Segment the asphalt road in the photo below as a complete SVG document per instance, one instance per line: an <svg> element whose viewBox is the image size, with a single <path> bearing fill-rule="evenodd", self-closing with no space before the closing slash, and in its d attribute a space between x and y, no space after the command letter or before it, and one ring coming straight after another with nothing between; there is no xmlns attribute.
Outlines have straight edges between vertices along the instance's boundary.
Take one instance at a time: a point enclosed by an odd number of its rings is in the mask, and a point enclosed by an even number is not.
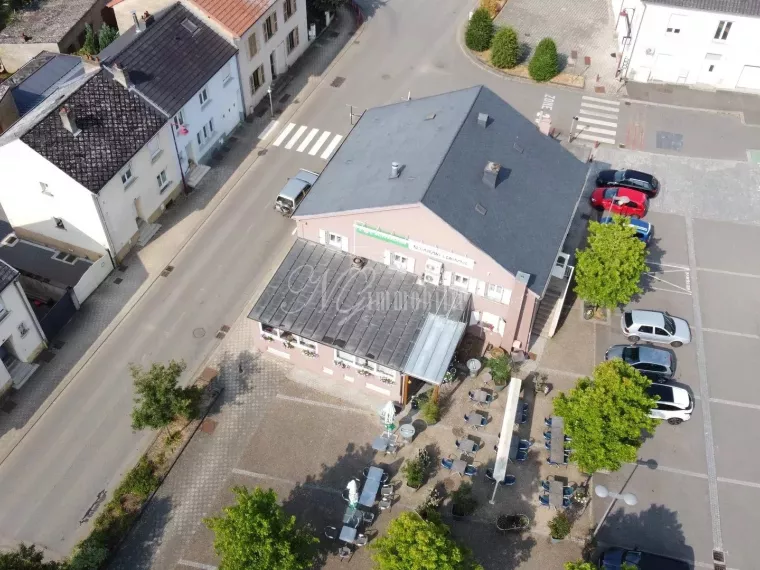
<svg viewBox="0 0 760 570"><path fill-rule="evenodd" d="M146 363L184 358L191 372L200 365L216 344L214 333L222 324L231 324L263 278L281 258L290 243L293 223L274 214L270 206L284 179L302 167L319 172L326 162L284 141L256 161L174 261L175 271L167 278L157 280L0 468L0 542L8 545L20 540L41 544L54 554L65 555L88 528L78 522L101 489L110 488L134 461L150 435L132 433L128 423L133 395L127 369L130 362ZM348 104L359 110L402 100L408 96L417 97L484 83L530 118L546 104L546 94L553 96L550 112L555 125L569 124L584 102L580 93L559 88L507 81L472 64L459 45L458 36L470 7L459 0L391 0L365 4L369 20L362 35L292 118L294 124L346 136L351 128ZM720 123L726 134L716 139L708 129L698 133L699 121L685 111L648 107L642 119L623 106L614 134L617 144L632 120L646 121L639 140L644 148L650 148L654 132L674 122L692 125L700 145L683 146L681 153L743 153L742 142L729 148L725 140L745 141L748 131L725 117ZM274 143L286 124L277 124L266 142ZM346 79L340 88L328 85L337 75ZM198 340L191 331L201 327L208 333ZM700 114L699 120L714 121L714 115Z"/></svg>

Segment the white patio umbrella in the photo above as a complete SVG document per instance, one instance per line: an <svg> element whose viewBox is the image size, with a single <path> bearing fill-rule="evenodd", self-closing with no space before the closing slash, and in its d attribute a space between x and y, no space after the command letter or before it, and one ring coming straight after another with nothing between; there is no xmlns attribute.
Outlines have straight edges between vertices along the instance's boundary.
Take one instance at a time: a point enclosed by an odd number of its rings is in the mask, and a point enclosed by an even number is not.
<svg viewBox="0 0 760 570"><path fill-rule="evenodd" d="M352 479L349 482L347 486L348 494L348 501L351 506L355 506L359 500L359 494L357 485L356 480Z"/></svg>
<svg viewBox="0 0 760 570"><path fill-rule="evenodd" d="M388 401L383 407L380 411L380 415L383 422L385 426L387 431L392 431L395 426L394 423L396 412L395 405L392 401Z"/></svg>

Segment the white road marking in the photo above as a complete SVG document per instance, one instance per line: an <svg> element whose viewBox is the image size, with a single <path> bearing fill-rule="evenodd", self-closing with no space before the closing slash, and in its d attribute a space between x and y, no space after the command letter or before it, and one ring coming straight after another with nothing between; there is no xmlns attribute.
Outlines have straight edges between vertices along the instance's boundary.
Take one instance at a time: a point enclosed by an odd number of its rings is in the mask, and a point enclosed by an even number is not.
<svg viewBox="0 0 760 570"><path fill-rule="evenodd" d="M732 336L742 337L747 338L760 340L760 336L753 334L736 332L717 329L707 328L703 327L701 331Z"/></svg>
<svg viewBox="0 0 760 570"><path fill-rule="evenodd" d="M313 147L309 150L308 154L312 156L316 155L319 150L329 137L331 133L328 131L324 131L317 140Z"/></svg>
<svg viewBox="0 0 760 570"><path fill-rule="evenodd" d="M687 272L690 268L688 266L673 264L662 263L653 261L648 261L646 262L650 265L655 265L663 267L670 267L677 268L683 270L687 270Z"/></svg>
<svg viewBox="0 0 760 570"><path fill-rule="evenodd" d="M738 407L760 410L760 405L734 401L714 398L710 398L710 402L713 403L721 404Z"/></svg>
<svg viewBox="0 0 760 570"><path fill-rule="evenodd" d="M593 125L606 126L610 127L617 128L617 123L615 122L599 120L600 119L591 119L580 116L577 123L584 123Z"/></svg>
<svg viewBox="0 0 760 570"><path fill-rule="evenodd" d="M317 128L313 128L309 133L303 140L296 150L298 152L302 152L306 149L309 144L319 131Z"/></svg>
<svg viewBox="0 0 760 570"><path fill-rule="evenodd" d="M620 102L618 101L599 98L597 98L589 96L582 96L582 100L585 100L599 102L615 106L619 106Z"/></svg>
<svg viewBox="0 0 760 570"><path fill-rule="evenodd" d="M357 408L326 403L313 400L290 396L277 393L276 399L284 400L308 405L332 409L340 411L347 411L357 413L364 415L375 415L370 411L361 408Z"/></svg>
<svg viewBox="0 0 760 570"><path fill-rule="evenodd" d="M614 113L618 111L618 108L601 105L589 103L581 103L581 110L586 109L593 109L610 112Z"/></svg>
<svg viewBox="0 0 760 570"><path fill-rule="evenodd" d="M614 145L615 143L615 139L612 139L595 136L589 135L580 134L573 137L576 139L589 140L589 141L606 143Z"/></svg>
<svg viewBox="0 0 760 570"><path fill-rule="evenodd" d="M264 130L259 134L258 139L261 140L265 140L279 125L279 121L274 120L270 122Z"/></svg>
<svg viewBox="0 0 760 570"><path fill-rule="evenodd" d="M651 289L655 290L660 291L671 293L686 295L691 295L691 293L686 291L673 290L655 287L651 287Z"/></svg>
<svg viewBox="0 0 760 570"><path fill-rule="evenodd" d="M291 235L295 235L297 231L297 226L296 229L295 227L291 233Z"/></svg>
<svg viewBox="0 0 760 570"><path fill-rule="evenodd" d="M615 136L616 132L615 130L602 129L595 127L585 126L581 129L584 133L588 132L601 134Z"/></svg>
<svg viewBox="0 0 760 570"><path fill-rule="evenodd" d="M233 468L231 473L252 478L280 482L292 485L298 485L298 482L291 480L255 472L253 472L236 468ZM321 491L336 495L342 494L342 490L320 485L306 483L301 485L304 488Z"/></svg>
<svg viewBox="0 0 760 570"><path fill-rule="evenodd" d="M324 159L330 158L329 157L339 144L343 137L340 135L335 135L335 136L320 157Z"/></svg>
<svg viewBox="0 0 760 570"><path fill-rule="evenodd" d="M176 563L179 565L185 566L202 570L218 570L218 567L212 565L200 563L187 560L181 559Z"/></svg>
<svg viewBox="0 0 760 570"><path fill-rule="evenodd" d="M289 123L273 143L273 146L280 146L295 127L295 123Z"/></svg>
<svg viewBox="0 0 760 570"><path fill-rule="evenodd" d="M734 272L725 270L712 269L708 268L697 267L697 271L701 271L722 274L731 276L753 278L760 279L760 275L754 274Z"/></svg>
<svg viewBox="0 0 760 570"><path fill-rule="evenodd" d="M597 117L611 119L617 119L619 115L611 113L602 113L594 111L589 111L585 109L581 108L580 113L585 116Z"/></svg>
<svg viewBox="0 0 760 570"><path fill-rule="evenodd" d="M285 146L285 149L291 150L298 140L308 128L305 126L300 126L296 132Z"/></svg>

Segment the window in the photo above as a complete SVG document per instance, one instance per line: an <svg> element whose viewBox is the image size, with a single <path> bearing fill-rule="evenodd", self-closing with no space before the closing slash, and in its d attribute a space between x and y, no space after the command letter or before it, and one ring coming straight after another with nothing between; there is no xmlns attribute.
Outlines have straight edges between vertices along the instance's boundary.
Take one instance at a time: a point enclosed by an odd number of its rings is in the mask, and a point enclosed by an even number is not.
<svg viewBox="0 0 760 570"><path fill-rule="evenodd" d="M161 191L167 186L168 182L167 177L166 170L162 170L156 177L157 182L158 186Z"/></svg>
<svg viewBox="0 0 760 570"><path fill-rule="evenodd" d="M122 182L125 187L129 185L133 179L133 175L131 169L131 162L122 171L120 176Z"/></svg>
<svg viewBox="0 0 760 570"><path fill-rule="evenodd" d="M340 351L336 349L334 359L336 364L340 364L344 367L349 366L374 373L377 375L386 377L391 379L395 379L396 371L390 368L380 365L376 362L370 361L364 358L358 357L346 352Z"/></svg>
<svg viewBox="0 0 760 570"><path fill-rule="evenodd" d="M77 256L63 252L57 252L53 257L55 260L72 265L78 260Z"/></svg>
<svg viewBox="0 0 760 570"><path fill-rule="evenodd" d="M504 288L502 286L494 284L488 284L487 293L487 297L492 300L501 301L504 292Z"/></svg>
<svg viewBox="0 0 760 570"><path fill-rule="evenodd" d="M0 300L0 320L4 319L9 313L2 302Z"/></svg>
<svg viewBox="0 0 760 570"><path fill-rule="evenodd" d="M18 326L18 330L22 338L26 336L26 335L29 331L29 329L26 324L26 323L22 321Z"/></svg>
<svg viewBox="0 0 760 570"><path fill-rule="evenodd" d="M54 217L53 219L56 226L56 228L65 230L66 229L63 221L62 218Z"/></svg>
<svg viewBox="0 0 760 570"><path fill-rule="evenodd" d="M149 151L152 158L156 158L160 152L160 143L158 135L157 135L148 142L147 146Z"/></svg>
<svg viewBox="0 0 760 570"><path fill-rule="evenodd" d="M248 49L249 59L252 59L258 52L258 46L257 39L256 35L254 31L252 31L248 39Z"/></svg>
<svg viewBox="0 0 760 570"><path fill-rule="evenodd" d="M232 76L231 61L225 65L224 70L223 83L227 83L231 78Z"/></svg>
<svg viewBox="0 0 760 570"><path fill-rule="evenodd" d="M173 118L172 122L175 129L175 130L179 130L179 127L183 126L185 124L184 121L184 117L182 111L179 111Z"/></svg>
<svg viewBox="0 0 760 570"><path fill-rule="evenodd" d="M54 196L52 192L49 189L49 185L43 182L38 183L40 184L41 192L46 195L52 197Z"/></svg>
<svg viewBox="0 0 760 570"><path fill-rule="evenodd" d="M276 33L278 29L277 17L276 12L273 12L265 21L263 25L263 29L265 41L269 41Z"/></svg>
<svg viewBox="0 0 760 570"><path fill-rule="evenodd" d="M213 120L209 120L207 124L203 125L202 130L198 132L196 136L197 140L199 146L203 146L207 143L214 131L213 126Z"/></svg>
<svg viewBox="0 0 760 570"><path fill-rule="evenodd" d="M453 274L453 285L460 288L468 289L469 285L469 278L460 274Z"/></svg>
<svg viewBox="0 0 760 570"><path fill-rule="evenodd" d="M648 334L652 334L653 332L653 327L651 326L642 326L638 328L640 333Z"/></svg>
<svg viewBox="0 0 760 570"><path fill-rule="evenodd" d="M408 266L408 262L409 258L405 256L395 253L391 253L391 265L398 269L406 270Z"/></svg>
<svg viewBox="0 0 760 570"><path fill-rule="evenodd" d="M283 5L284 11L284 21L286 21L296 12L297 8L297 4L296 0L285 0Z"/></svg>
<svg viewBox="0 0 760 570"><path fill-rule="evenodd" d="M287 35L287 53L290 54L299 44L299 38L298 27L296 27Z"/></svg>
<svg viewBox="0 0 760 570"><path fill-rule="evenodd" d="M720 21L718 26L714 35L715 40L725 41L727 38L729 33L732 26L732 21Z"/></svg>
<svg viewBox="0 0 760 570"><path fill-rule="evenodd" d="M202 107L208 100L208 97L207 88L204 87L199 94L199 101Z"/></svg>
<svg viewBox="0 0 760 570"><path fill-rule="evenodd" d="M250 78L250 84L251 94L254 94L265 82L264 67L262 63L251 75Z"/></svg>
<svg viewBox="0 0 760 570"><path fill-rule="evenodd" d="M686 21L686 16L678 14L674 14L670 16L667 28L666 29L666 33L672 35L677 35L681 33L681 30Z"/></svg>
<svg viewBox="0 0 760 570"><path fill-rule="evenodd" d="M213 119L210 119L208 123L209 132L210 134L214 132L213 121Z"/></svg>
<svg viewBox="0 0 760 570"><path fill-rule="evenodd" d="M337 234L329 233L328 245L335 247L339 249L343 249L344 241L345 238Z"/></svg>

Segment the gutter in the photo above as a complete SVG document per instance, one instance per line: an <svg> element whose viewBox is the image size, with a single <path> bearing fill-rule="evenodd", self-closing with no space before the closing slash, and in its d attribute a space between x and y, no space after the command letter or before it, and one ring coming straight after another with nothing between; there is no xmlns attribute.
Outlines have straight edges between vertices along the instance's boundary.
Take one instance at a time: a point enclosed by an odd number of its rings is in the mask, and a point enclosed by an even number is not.
<svg viewBox="0 0 760 570"><path fill-rule="evenodd" d="M628 76L630 72L633 56L638 39L645 17L648 4L646 2L642 2L643 8L641 19L639 23L638 29L636 31L636 36L632 45L630 53L631 54L630 58L625 74L624 78L627 83L628 79Z"/></svg>

